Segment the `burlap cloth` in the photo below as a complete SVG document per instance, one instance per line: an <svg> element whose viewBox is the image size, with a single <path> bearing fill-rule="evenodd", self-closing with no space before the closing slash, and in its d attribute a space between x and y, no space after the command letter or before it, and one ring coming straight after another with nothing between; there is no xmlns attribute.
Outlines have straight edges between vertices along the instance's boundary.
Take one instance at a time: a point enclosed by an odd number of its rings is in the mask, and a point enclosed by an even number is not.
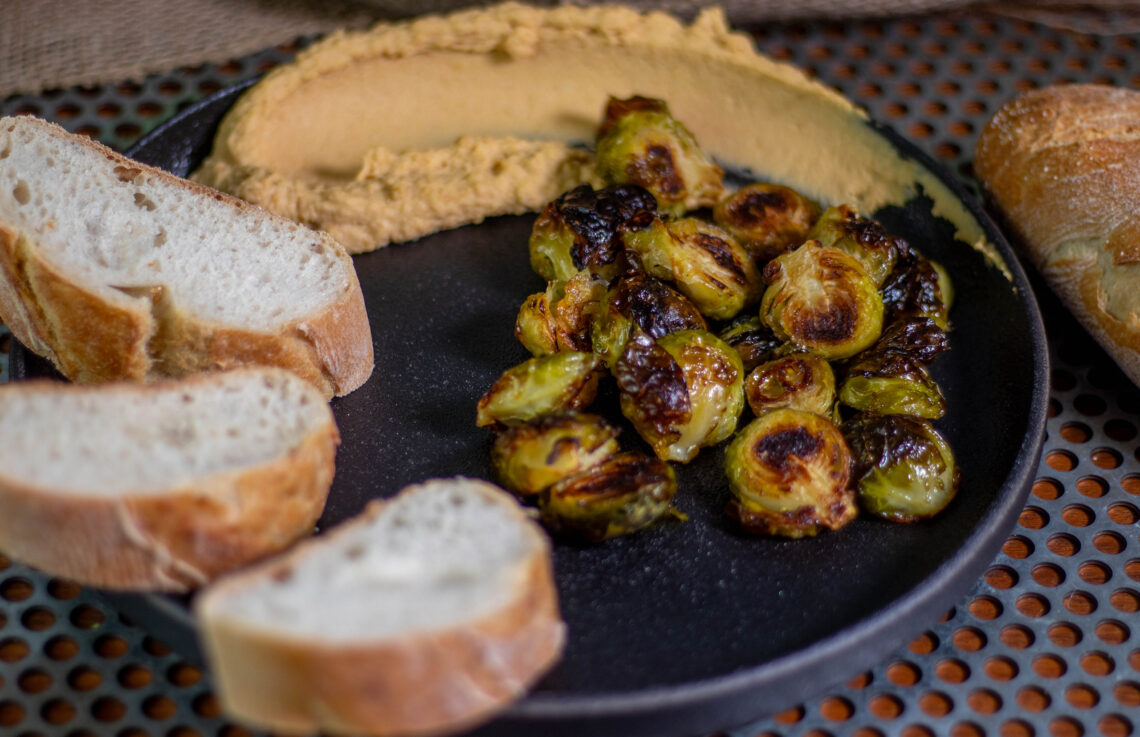
<svg viewBox="0 0 1140 737"><path fill-rule="evenodd" d="M223 62L263 48L341 27L358 28L382 20L476 4L476 0L355 0L117 0L113 1L69 0L0 0L0 98L17 92L32 93L54 88L137 79L147 74L205 62ZM734 23L813 17L862 17L891 14L902 15L974 5L977 0L724 0L720 1ZM687 15L705 3L700 0L626 0L629 5L660 8ZM1035 14L1057 0L1002 3L1006 9ZM1099 0L1095 6L1117 8L1140 8L1140 0ZM537 0L541 4L551 4L558 0Z"/></svg>

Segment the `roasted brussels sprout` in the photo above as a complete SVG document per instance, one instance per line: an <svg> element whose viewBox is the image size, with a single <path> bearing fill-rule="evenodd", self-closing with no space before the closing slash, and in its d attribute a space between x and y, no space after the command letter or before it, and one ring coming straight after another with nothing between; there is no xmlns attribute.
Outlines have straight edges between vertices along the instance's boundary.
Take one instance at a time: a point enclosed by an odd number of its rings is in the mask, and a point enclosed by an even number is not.
<svg viewBox="0 0 1140 737"><path fill-rule="evenodd" d="M609 184L636 184L653 193L660 211L678 216L687 210L714 205L723 193L723 170L701 150L692 133L671 115L664 101L634 96L626 100L610 98L598 136L596 148L597 172Z"/></svg>
<svg viewBox="0 0 1140 737"><path fill-rule="evenodd" d="M744 307L758 300L763 289L762 278L750 255L728 232L717 226L697 218L681 218L666 225L658 218L645 228L627 231L623 239L625 246L639 255L645 268L651 275L673 282L679 291L686 295L706 317L719 320L734 317Z"/></svg>
<svg viewBox="0 0 1140 737"><path fill-rule="evenodd" d="M608 365L613 366L623 350L632 329L636 328L654 338L685 329L707 329L707 323L695 305L685 296L665 282L650 275L640 269L635 255L623 256L629 267L613 282L607 295L606 308L601 311L592 334L594 350L607 358Z"/></svg>
<svg viewBox="0 0 1140 737"><path fill-rule="evenodd" d="M813 226L806 238L817 240L824 246L844 251L857 259L878 286L882 285L892 270L898 258L902 240L887 233L878 222L862 217L850 206L842 205L828 208Z"/></svg>
<svg viewBox="0 0 1140 737"><path fill-rule="evenodd" d="M930 518L946 507L957 492L960 474L950 446L927 420L897 415L860 414L843 423L842 430L854 456L854 472L860 505L870 513L895 521L910 522Z"/></svg>
<svg viewBox="0 0 1140 737"><path fill-rule="evenodd" d="M714 221L738 239L756 261L763 263L802 244L808 237L808 233L819 214L817 204L790 188L768 183L753 183L739 189L718 202L713 211Z"/></svg>
<svg viewBox="0 0 1140 737"><path fill-rule="evenodd" d="M545 279L566 281L580 270L590 268L612 275L612 265L621 247L619 232L629 221L640 224L656 215L656 201L648 192L638 186L618 186L596 191L587 183L566 193L546 206L535 221L529 242L530 260L533 269Z"/></svg>
<svg viewBox="0 0 1140 737"><path fill-rule="evenodd" d="M687 330L666 335L656 341L640 332L630 340L614 371L620 392L620 404L623 413L661 459L688 463L703 446L713 445L727 438L734 429L744 406L743 387L744 371L736 351L707 331Z"/></svg>
<svg viewBox="0 0 1140 737"><path fill-rule="evenodd" d="M875 345L856 360L860 360L869 355L888 352L906 354L923 364L929 365L936 357L950 348L949 338L945 330L932 319L923 317L913 317L899 320L888 325Z"/></svg>
<svg viewBox="0 0 1140 737"><path fill-rule="evenodd" d="M850 357L872 345L881 333L883 322L883 303L875 284L857 260L842 251L821 246L818 242L809 240L795 250L775 258L766 265L763 272L768 286L762 297L760 315L778 337L789 341L802 350L833 360Z"/></svg>
<svg viewBox="0 0 1140 737"><path fill-rule="evenodd" d="M899 257L893 269L881 287L886 322L890 323L903 318L919 316L929 317L945 330L949 329L948 313L953 292L949 276L945 270L908 245L904 245L900 250Z"/></svg>
<svg viewBox="0 0 1140 737"><path fill-rule="evenodd" d="M740 356L745 372L750 372L760 364L777 357L785 344L781 339L777 338L771 329L756 315L741 315L721 330L718 336L735 349Z"/></svg>
<svg viewBox="0 0 1140 737"><path fill-rule="evenodd" d="M893 332L854 360L848 368L839 392L839 398L842 403L857 410L883 414L902 414L934 419L942 417L946 410L946 402L940 388L923 363L917 356L930 355L930 346L924 355L921 350L914 354L906 352L904 347L894 348L902 338Z"/></svg>
<svg viewBox="0 0 1140 737"><path fill-rule="evenodd" d="M618 430L597 415L582 413L543 416L524 424L508 427L496 437L491 454L492 464L502 486L522 497L535 495L555 482L595 466L617 454L620 450L617 440Z"/></svg>
<svg viewBox="0 0 1140 737"><path fill-rule="evenodd" d="M857 514L855 494L849 487L852 467L851 453L841 433L832 421L818 414L791 409L779 409L761 415L743 429L727 448L724 463L732 497L727 510L748 532L797 538L816 535L823 529L838 529L852 520Z"/></svg>
<svg viewBox="0 0 1140 737"><path fill-rule="evenodd" d="M625 452L614 456L587 470L554 483L543 492L539 499L540 519L551 533L597 542L643 529L670 513L672 500L677 489L674 470L663 461L639 452Z"/></svg>
<svg viewBox="0 0 1140 737"><path fill-rule="evenodd" d="M836 387L834 373L828 362L813 354L794 354L770 361L759 366L748 375L745 381L745 395L749 405L757 416L769 411L784 408L797 409L831 417L836 402Z"/></svg>
<svg viewBox="0 0 1140 737"><path fill-rule="evenodd" d="M589 270L579 272L565 282L551 281L545 291L531 295L524 301L516 320L514 335L533 355L540 356L564 350L589 352L593 350L591 333L595 319L604 310L608 288L606 279Z"/></svg>
<svg viewBox="0 0 1140 737"><path fill-rule="evenodd" d="M476 424L480 426L507 426L527 422L541 416L579 409L589 405L596 396L601 359L592 353L565 351L530 359L505 371L478 402Z"/></svg>

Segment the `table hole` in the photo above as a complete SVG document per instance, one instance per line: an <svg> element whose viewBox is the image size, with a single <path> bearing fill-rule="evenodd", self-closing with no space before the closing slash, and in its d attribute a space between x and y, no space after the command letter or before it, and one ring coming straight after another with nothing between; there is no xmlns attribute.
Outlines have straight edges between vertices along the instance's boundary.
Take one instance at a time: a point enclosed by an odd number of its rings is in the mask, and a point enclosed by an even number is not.
<svg viewBox="0 0 1140 737"><path fill-rule="evenodd" d="M26 716L26 712L23 706L13 701L0 701L0 726L13 727L21 723Z"/></svg>
<svg viewBox="0 0 1140 737"><path fill-rule="evenodd" d="M54 681L51 675L47 672L39 668L32 668L21 673L17 679L17 686L22 692L30 694L39 694L51 687Z"/></svg>
<svg viewBox="0 0 1140 737"><path fill-rule="evenodd" d="M1130 630L1125 624L1117 620L1110 619L1106 619L1097 624L1094 631L1098 638L1103 642L1110 645L1119 645L1127 641L1130 636Z"/></svg>
<svg viewBox="0 0 1140 737"><path fill-rule="evenodd" d="M1063 485L1058 481L1051 478L1039 478L1033 484L1031 488L1033 495L1043 500L1054 500L1060 497L1063 493Z"/></svg>
<svg viewBox="0 0 1140 737"><path fill-rule="evenodd" d="M1095 519L1095 514L1091 508L1081 504L1072 504L1065 507L1061 516L1064 521L1071 526L1081 528L1088 527Z"/></svg>
<svg viewBox="0 0 1140 737"><path fill-rule="evenodd" d="M35 606L25 611L21 617L21 624L27 629L34 632L44 631L55 625L56 619L55 613L43 606Z"/></svg>
<svg viewBox="0 0 1140 737"><path fill-rule="evenodd" d="M1052 654L1044 654L1034 658L1032 662L1032 670L1039 676L1043 678L1056 679L1064 675L1068 670L1067 665L1064 660L1057 656Z"/></svg>
<svg viewBox="0 0 1140 737"><path fill-rule="evenodd" d="M958 722L951 726L950 730L949 737L985 737L985 733L981 726L971 722Z"/></svg>
<svg viewBox="0 0 1140 737"><path fill-rule="evenodd" d="M1029 539L1019 535L1012 535L1003 543L1002 552L1011 558L1018 559L1024 559L1030 556L1034 551L1034 545Z"/></svg>
<svg viewBox="0 0 1140 737"><path fill-rule="evenodd" d="M947 658L939 662L935 667L935 676L946 683L958 684L967 680L970 675L970 669L968 665L961 660L954 658Z"/></svg>
<svg viewBox="0 0 1140 737"><path fill-rule="evenodd" d="M1045 460L1047 465L1054 470L1060 472L1068 472L1073 470L1078 464L1078 459L1073 453L1063 450L1053 450L1046 454Z"/></svg>
<svg viewBox="0 0 1140 737"><path fill-rule="evenodd" d="M987 640L985 635L980 629L966 626L955 630L952 636L952 642L957 649L967 652L975 652L985 647Z"/></svg>
<svg viewBox="0 0 1140 737"><path fill-rule="evenodd" d="M151 670L143 666L136 664L128 664L119 670L117 677L119 683L125 688L135 690L149 686L153 680L153 674Z"/></svg>
<svg viewBox="0 0 1140 737"><path fill-rule="evenodd" d="M872 697L868 703L868 709L875 717L885 720L893 720L899 717L903 712L903 704L897 697L887 694L882 694Z"/></svg>
<svg viewBox="0 0 1140 737"><path fill-rule="evenodd" d="M966 703L969 708L978 713L988 715L997 712L1002 707L1002 699L997 693L989 689L978 689L973 691L967 696Z"/></svg>
<svg viewBox="0 0 1140 737"><path fill-rule="evenodd" d="M187 663L177 663L167 670L167 679L174 685L178 687L184 688L196 685L202 679L202 671L199 669Z"/></svg>
<svg viewBox="0 0 1140 737"><path fill-rule="evenodd" d="M1104 430L1105 434L1114 441L1125 443L1130 442L1136 438L1138 433L1137 428L1133 423L1122 419L1111 419L1105 423Z"/></svg>
<svg viewBox="0 0 1140 737"><path fill-rule="evenodd" d="M865 688L872 682L873 678L872 674L869 672L864 672L849 680L846 684L847 687L851 689L857 690Z"/></svg>
<svg viewBox="0 0 1140 737"><path fill-rule="evenodd" d="M987 570L985 577L986 582L993 588L1001 590L1006 590L1014 587L1019 580L1019 576L1015 570L1007 566L1001 565L996 565Z"/></svg>
<svg viewBox="0 0 1140 737"><path fill-rule="evenodd" d="M76 656L79 652L79 645L77 641L65 635L59 635L48 640L44 645L44 652L50 659L59 661L66 660Z"/></svg>
<svg viewBox="0 0 1140 737"><path fill-rule="evenodd" d="M1109 485L1107 481L1097 476L1084 476L1075 483L1078 493L1090 498L1100 498L1107 494L1109 490Z"/></svg>
<svg viewBox="0 0 1140 737"><path fill-rule="evenodd" d="M1098 604L1096 598L1092 595L1086 592L1080 591L1074 591L1064 597L1063 602L1064 607L1070 612L1079 616L1087 615L1096 611Z"/></svg>
<svg viewBox="0 0 1140 737"><path fill-rule="evenodd" d="M160 695L154 695L145 699L142 704L142 710L145 715L150 718L159 721L168 719L174 716L177 712L177 706L173 700L168 697Z"/></svg>
<svg viewBox="0 0 1140 737"><path fill-rule="evenodd" d="M1070 557L1078 553L1080 549L1080 544L1077 538L1067 533L1056 533L1048 538L1046 542L1046 546L1053 554L1063 557Z"/></svg>
<svg viewBox="0 0 1140 737"><path fill-rule="evenodd" d="M1120 705L1129 708L1133 708L1140 707L1140 684L1129 681L1124 681L1116 685L1113 690L1113 697Z"/></svg>
<svg viewBox="0 0 1140 737"><path fill-rule="evenodd" d="M1016 600L1015 605L1018 611L1023 615L1027 617L1036 618L1042 617L1050 611L1050 606L1048 600L1043 596L1036 594L1024 594Z"/></svg>
<svg viewBox="0 0 1140 737"><path fill-rule="evenodd" d="M1107 404L1103 399L1097 396L1089 394L1080 394L1074 400L1073 405L1075 410L1081 414L1088 416L1097 416L1103 414L1107 409Z"/></svg>
<svg viewBox="0 0 1140 737"><path fill-rule="evenodd" d="M1000 635L1000 639L1003 644L1012 649L1021 650L1030 647L1033 643L1035 638L1031 630L1021 625L1008 625L1001 630Z"/></svg>
<svg viewBox="0 0 1140 737"><path fill-rule="evenodd" d="M947 694L937 691L930 691L921 695L918 700L918 706L921 711L929 716L936 718L942 717L948 714L953 708L953 701Z"/></svg>
<svg viewBox="0 0 1140 737"><path fill-rule="evenodd" d="M129 646L126 640L116 635L107 634L100 637L94 642L94 650L96 654L103 658L112 659L120 657L128 651Z"/></svg>
<svg viewBox="0 0 1140 737"><path fill-rule="evenodd" d="M1032 569L1031 574L1034 581L1039 585L1045 587L1056 587L1063 583L1066 577L1064 571L1059 567L1053 564L1039 564Z"/></svg>
<svg viewBox="0 0 1140 737"><path fill-rule="evenodd" d="M67 681L69 686L76 691L85 692L93 690L101 685L103 681L101 673L87 666L78 666L70 671L67 677Z"/></svg>
<svg viewBox="0 0 1140 737"><path fill-rule="evenodd" d="M1018 519L1018 523L1021 527L1034 530L1041 529L1048 525L1049 521L1049 516L1043 509L1031 506L1023 509L1020 514Z"/></svg>
<svg viewBox="0 0 1140 737"><path fill-rule="evenodd" d="M1140 475L1136 474L1129 474L1121 479L1120 484L1124 491L1132 495L1140 495Z"/></svg>
<svg viewBox="0 0 1140 737"><path fill-rule="evenodd" d="M221 707L216 697L211 693L204 693L196 697L193 701L191 707L195 714L206 719L213 719L218 718L221 714Z"/></svg>
<svg viewBox="0 0 1140 737"><path fill-rule="evenodd" d="M1084 730L1079 721L1069 717L1059 717L1050 721L1048 726L1050 737L1083 737Z"/></svg>
<svg viewBox="0 0 1140 737"><path fill-rule="evenodd" d="M97 721L105 723L117 721L121 719L126 715L127 709L123 702L113 697L101 697L94 702L91 707L91 714Z"/></svg>
<svg viewBox="0 0 1140 737"><path fill-rule="evenodd" d="M921 679L921 670L914 664L908 661L897 661L889 666L886 673L888 680L893 684L898 686L907 687L915 685Z"/></svg>
<svg viewBox="0 0 1140 737"><path fill-rule="evenodd" d="M1003 608L1000 602L996 598L989 596L981 595L973 598L970 602L968 606L969 611L975 618L987 621L995 619L1003 613Z"/></svg>
<svg viewBox="0 0 1140 737"><path fill-rule="evenodd" d="M837 722L841 722L849 720L854 714L854 707L852 703L846 699L841 697L830 697L823 700L819 706L819 712L822 717L830 721Z"/></svg>
<svg viewBox="0 0 1140 737"><path fill-rule="evenodd" d="M1077 378L1075 374L1065 369L1056 368L1051 371L1051 379L1050 383L1053 391L1062 392L1066 392L1075 388L1077 384Z"/></svg>
<svg viewBox="0 0 1140 737"><path fill-rule="evenodd" d="M29 579L21 577L12 577L0 582L0 598L12 603L16 603L24 601L31 597L34 593L34 585Z"/></svg>
<svg viewBox="0 0 1140 737"><path fill-rule="evenodd" d="M1126 717L1116 714L1108 714L1098 720L1097 725L1099 732L1105 737L1130 737L1132 734L1132 724Z"/></svg>
<svg viewBox="0 0 1140 737"><path fill-rule="evenodd" d="M1066 441L1070 443L1079 444L1087 442L1092 436L1092 431L1089 426L1081 422L1069 422L1061 426L1060 433L1061 437Z"/></svg>
<svg viewBox="0 0 1140 737"><path fill-rule="evenodd" d="M58 600L69 600L74 598L79 595L81 588L79 585L71 581L63 579L53 578L48 583L47 588L49 595Z"/></svg>
<svg viewBox="0 0 1140 737"><path fill-rule="evenodd" d="M48 700L41 708L40 713L44 721L54 726L66 724L75 718L77 712L75 706L69 702L60 698Z"/></svg>
<svg viewBox="0 0 1140 737"><path fill-rule="evenodd" d="M1065 698L1068 703L1075 708L1082 709L1089 709L1094 707L1099 703L1100 699L1098 692L1093 688L1086 684L1073 684L1065 689Z"/></svg>
<svg viewBox="0 0 1140 737"><path fill-rule="evenodd" d="M1123 460L1122 455L1114 449L1110 448L1100 448L1090 453L1090 459L1093 464L1103 469L1109 470L1117 468L1122 464Z"/></svg>
<svg viewBox="0 0 1140 737"><path fill-rule="evenodd" d="M30 649L27 643L21 639L12 637L0 640L0 662L11 663L17 662L28 656Z"/></svg>
<svg viewBox="0 0 1140 737"><path fill-rule="evenodd" d="M999 728L999 737L1035 737L1035 732L1032 726L1028 723L1019 719L1014 719L1002 723Z"/></svg>
<svg viewBox="0 0 1140 737"><path fill-rule="evenodd" d="M1082 581L1091 585L1101 585L1105 583L1110 579L1112 574L1110 568L1102 563L1095 561L1089 561L1080 565L1078 569L1078 574Z"/></svg>
<svg viewBox="0 0 1140 737"><path fill-rule="evenodd" d="M1140 521L1140 512L1135 505L1127 503L1117 503L1110 505L1107 511L1107 515L1114 523L1122 525L1133 525Z"/></svg>
<svg viewBox="0 0 1140 737"><path fill-rule="evenodd" d="M1063 410L1062 404L1054 398L1050 398L1047 404L1047 418L1054 418L1060 415Z"/></svg>
<svg viewBox="0 0 1140 737"><path fill-rule="evenodd" d="M1099 651L1092 651L1081 656L1079 663L1081 667L1087 674L1100 677L1111 674L1115 668L1115 664L1112 658L1106 653Z"/></svg>
<svg viewBox="0 0 1140 737"><path fill-rule="evenodd" d="M938 645L938 638L932 633L928 631L923 633L909 643L908 648L914 653L920 655L928 654L934 651Z"/></svg>
<svg viewBox="0 0 1140 737"><path fill-rule="evenodd" d="M983 665L983 672L991 679L996 681L1005 682L1009 681L1015 678L1019 672L1018 666L1012 659L1002 656L988 658ZM968 668L966 674L968 678Z"/></svg>
<svg viewBox="0 0 1140 737"><path fill-rule="evenodd" d="M74 626L80 629L94 629L100 626L105 620L105 615L99 608L85 604L81 604L72 609L69 619Z"/></svg>
<svg viewBox="0 0 1140 737"><path fill-rule="evenodd" d="M1127 561L1124 567L1125 575L1132 580L1140 582L1140 559L1132 559Z"/></svg>
<svg viewBox="0 0 1140 737"><path fill-rule="evenodd" d="M1123 613L1130 614L1134 614L1140 611L1140 593L1129 589L1119 589L1111 594L1109 598L1109 602L1114 608Z"/></svg>
<svg viewBox="0 0 1140 737"><path fill-rule="evenodd" d="M1096 549L1102 553L1109 555L1113 555L1121 553L1126 547L1125 539L1120 535L1114 532L1102 532L1094 536L1093 540L1093 544Z"/></svg>
<svg viewBox="0 0 1140 737"><path fill-rule="evenodd" d="M149 654L158 657L168 656L171 652L170 647L161 641L149 636L145 636L142 644L145 651Z"/></svg>
<svg viewBox="0 0 1140 737"><path fill-rule="evenodd" d="M775 715L774 720L780 724L789 725L798 723L804 719L805 715L805 708L802 705L793 707L780 712Z"/></svg>
<svg viewBox="0 0 1140 737"><path fill-rule="evenodd" d="M1049 707L1051 703L1051 698L1045 690L1036 686L1028 686L1019 690L1016 695L1016 702L1023 710L1031 712L1039 712Z"/></svg>
<svg viewBox="0 0 1140 737"><path fill-rule="evenodd" d="M1050 641L1059 647L1072 647L1080 643L1083 638L1081 630L1073 624L1063 622L1051 625L1047 631L1047 635Z"/></svg>

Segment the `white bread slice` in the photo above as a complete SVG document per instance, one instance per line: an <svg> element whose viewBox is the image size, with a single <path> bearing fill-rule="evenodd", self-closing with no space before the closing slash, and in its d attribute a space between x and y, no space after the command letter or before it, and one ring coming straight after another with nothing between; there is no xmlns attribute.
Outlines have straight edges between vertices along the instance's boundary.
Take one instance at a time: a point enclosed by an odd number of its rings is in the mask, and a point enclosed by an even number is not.
<svg viewBox="0 0 1140 737"><path fill-rule="evenodd" d="M253 726L289 733L325 732L376 735L422 735L457 731L484 720L519 696L559 656L565 629L558 613L548 537L509 494L487 482L454 477L408 487L390 500L372 502L359 517L264 564L233 574L204 590L194 604L221 704L230 715Z"/></svg>
<svg viewBox="0 0 1140 737"><path fill-rule="evenodd" d="M362 295L351 259L341 246L327 236L210 189L125 158L103 146L38 118L22 116L0 118L0 317L23 344L51 360L65 376L82 383L175 376L252 364L283 366L312 382L328 397L352 391L368 378L373 364L371 336Z"/></svg>
<svg viewBox="0 0 1140 737"><path fill-rule="evenodd" d="M88 387L44 380L0 385L0 551L47 572L99 587L130 590L183 591L204 583L223 572L279 550L312 531L331 487L338 433L329 405L313 385L280 368L250 368L145 384L119 383Z"/></svg>

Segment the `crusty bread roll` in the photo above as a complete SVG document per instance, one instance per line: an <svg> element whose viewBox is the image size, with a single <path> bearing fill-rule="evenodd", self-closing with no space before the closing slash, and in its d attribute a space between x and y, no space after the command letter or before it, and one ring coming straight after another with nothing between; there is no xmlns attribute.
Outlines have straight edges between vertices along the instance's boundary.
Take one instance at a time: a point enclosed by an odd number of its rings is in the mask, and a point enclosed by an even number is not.
<svg viewBox="0 0 1140 737"><path fill-rule="evenodd" d="M555 660L563 646L564 626L558 614L548 537L509 494L487 482L453 477L408 487L392 499L372 502L360 516L261 565L228 576L203 591L194 604L223 710L249 725L292 734L320 731L339 734L420 735L457 731L484 720L522 694Z"/></svg>
<svg viewBox="0 0 1140 737"><path fill-rule="evenodd" d="M975 154L975 171L1007 226L1044 277L1078 319L1135 382L1140 383L1140 92L1097 85L1062 85L1030 92L1003 106L981 132Z"/></svg>
<svg viewBox="0 0 1140 737"><path fill-rule="evenodd" d="M312 531L330 490L339 435L330 409L315 386L278 368L247 368L149 384L121 383L85 387L46 380L0 385L0 551L47 572L108 589L183 591L202 584L223 572L279 550Z"/></svg>
<svg viewBox="0 0 1140 737"><path fill-rule="evenodd" d="M65 376L81 383L174 376L252 364L283 366L315 384L326 397L349 392L367 380L373 365L371 336L361 291L350 256L327 236L207 188L128 159L46 121L24 116L0 119L0 317L23 344L51 360Z"/></svg>

